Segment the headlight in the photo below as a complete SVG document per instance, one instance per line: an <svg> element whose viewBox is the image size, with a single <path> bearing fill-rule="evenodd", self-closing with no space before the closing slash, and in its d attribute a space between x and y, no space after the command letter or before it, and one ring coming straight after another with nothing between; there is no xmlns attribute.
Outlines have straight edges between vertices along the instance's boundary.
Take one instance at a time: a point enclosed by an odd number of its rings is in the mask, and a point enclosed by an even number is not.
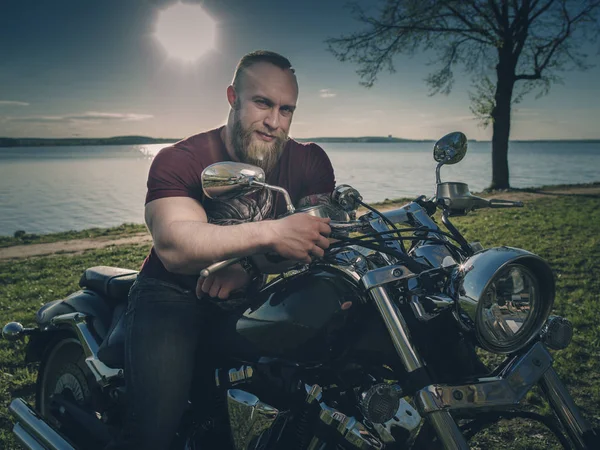
<svg viewBox="0 0 600 450"><path fill-rule="evenodd" d="M551 270L545 261L535 255L520 249L504 247L486 250L475 255L454 271L450 293L458 302L457 316L461 324L469 330L474 332L478 342L482 347L495 353L511 353L522 348L538 335L550 313L554 299L554 282Z"/></svg>

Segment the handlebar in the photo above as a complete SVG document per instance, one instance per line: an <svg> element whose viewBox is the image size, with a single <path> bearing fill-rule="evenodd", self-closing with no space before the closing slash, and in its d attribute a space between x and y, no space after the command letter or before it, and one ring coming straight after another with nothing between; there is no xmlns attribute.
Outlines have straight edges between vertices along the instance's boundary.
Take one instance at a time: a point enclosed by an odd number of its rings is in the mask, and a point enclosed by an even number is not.
<svg viewBox="0 0 600 450"><path fill-rule="evenodd" d="M200 275L205 278L212 274L233 264L240 260L242 258L232 258L227 260L226 260L215 263L209 266L201 271Z"/></svg>

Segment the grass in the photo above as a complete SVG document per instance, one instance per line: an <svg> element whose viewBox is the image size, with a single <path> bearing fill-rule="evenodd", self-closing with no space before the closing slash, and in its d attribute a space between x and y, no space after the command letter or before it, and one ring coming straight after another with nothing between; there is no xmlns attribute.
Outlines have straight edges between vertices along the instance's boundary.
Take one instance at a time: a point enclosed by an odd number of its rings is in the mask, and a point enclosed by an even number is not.
<svg viewBox="0 0 600 450"><path fill-rule="evenodd" d="M70 231L48 234L41 234L27 233L22 230L16 230L13 236L0 236L0 248L18 245L23 245L43 243L48 243L66 240L77 239L84 239L104 237L115 238L128 236L135 233L140 233L147 232L146 226L139 224L132 224L131 223L109 228L94 228L78 231Z"/></svg>
<svg viewBox="0 0 600 450"><path fill-rule="evenodd" d="M452 221L465 234L468 241L478 240L486 247L506 245L528 249L549 261L555 273L557 290L554 313L570 318L575 330L573 342L565 351L553 352L556 368L562 380L566 383L585 416L596 426L600 426L600 328L597 323L600 315L600 198L587 196L556 196L532 201L522 209L484 210ZM35 311L45 303L67 295L78 288L78 279L85 268L95 265L117 266L137 269L146 255L149 245L114 246L73 256L59 255L0 262L0 324L13 320L32 326ZM30 399L34 390L37 366L23 364L24 345L0 340L0 449L17 449L16 444L10 433L12 423L6 408L13 397L24 396ZM472 442L473 448L484 449L549 449L560 448L541 426L524 420L502 421L492 429L481 432ZM40 236L38 242L49 242L63 239L110 235L116 236L145 230L140 226L125 226L106 230L95 229L77 233ZM528 403L549 414L549 409L539 394L534 391L528 395Z"/></svg>

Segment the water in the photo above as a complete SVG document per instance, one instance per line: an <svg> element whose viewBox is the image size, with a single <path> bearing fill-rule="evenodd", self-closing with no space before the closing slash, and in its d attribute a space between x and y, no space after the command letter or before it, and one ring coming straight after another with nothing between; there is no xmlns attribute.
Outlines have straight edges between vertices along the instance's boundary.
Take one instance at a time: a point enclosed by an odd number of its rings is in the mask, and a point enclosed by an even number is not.
<svg viewBox="0 0 600 450"><path fill-rule="evenodd" d="M153 157L165 144L139 146L32 147L26 148L0 148L0 235L12 235L17 229L30 233L43 233L120 225L125 222L142 223L147 174ZM436 164L432 157L432 143L403 143L399 144L321 144L329 156L335 169L337 183L350 184L359 190L367 202L381 201L387 198L410 197L433 194ZM532 187L553 184L586 183L600 180L600 143L568 143L555 142L551 143L512 143L508 154L512 187ZM469 152L460 164L442 167L442 180L467 182L474 193L490 185L491 178L491 143L469 143Z"/></svg>

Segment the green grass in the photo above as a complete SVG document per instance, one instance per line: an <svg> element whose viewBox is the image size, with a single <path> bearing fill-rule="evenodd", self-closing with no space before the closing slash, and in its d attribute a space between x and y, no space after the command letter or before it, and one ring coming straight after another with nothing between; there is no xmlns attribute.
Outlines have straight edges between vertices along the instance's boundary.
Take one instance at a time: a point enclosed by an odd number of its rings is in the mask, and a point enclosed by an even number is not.
<svg viewBox="0 0 600 450"><path fill-rule="evenodd" d="M13 236L0 236L0 248L18 245L23 245L43 243L48 243L66 240L106 237L114 238L121 237L125 237L135 233L147 232L145 225L129 223L110 228L92 228L80 231L70 231L48 234L39 234L27 233L23 230L16 230Z"/></svg>
<svg viewBox="0 0 600 450"><path fill-rule="evenodd" d="M600 313L600 198L587 196L560 196L556 195L530 202L524 209L483 210L465 217L456 218L452 221L466 236L468 241L479 241L486 247L505 245L527 249L548 260L553 268L558 286L554 313L567 317L573 324L575 331L573 342L568 349L552 353L556 360L555 367L585 415L596 426L600 426L600 328L598 324ZM0 262L0 324L13 320L20 321L25 325L32 325L34 312L45 303L67 295L78 288L78 279L85 268L95 265L110 265L137 269L146 255L149 245L110 247L73 256L61 255ZM31 396L34 388L37 366L23 364L24 344L14 345L0 339L0 448L12 449L17 447L10 433L11 421L6 411L11 398L18 396ZM501 422L492 429L478 434L472 444L474 449L548 449L561 448L538 424L520 420ZM528 395L529 404L540 408L542 412L549 413L548 407L535 391ZM144 230L134 226L130 231L123 230L115 234L125 234ZM47 239L59 240L50 234ZM100 229L96 235L104 235ZM78 234L73 237L86 237Z"/></svg>

